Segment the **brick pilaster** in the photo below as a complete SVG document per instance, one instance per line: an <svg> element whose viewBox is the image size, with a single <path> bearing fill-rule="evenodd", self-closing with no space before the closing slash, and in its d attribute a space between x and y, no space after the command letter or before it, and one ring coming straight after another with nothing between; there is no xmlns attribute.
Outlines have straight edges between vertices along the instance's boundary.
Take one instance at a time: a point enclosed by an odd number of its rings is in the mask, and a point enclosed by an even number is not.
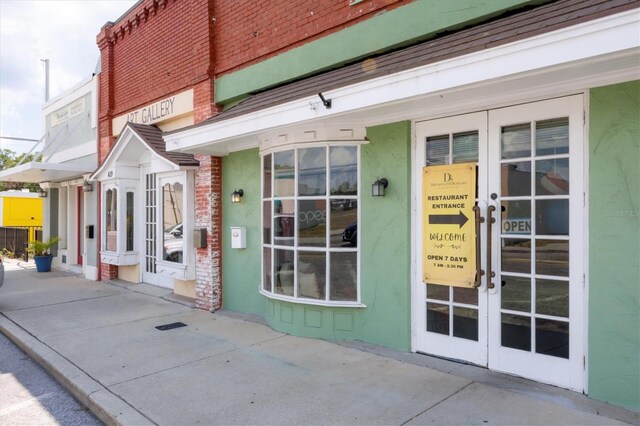
<svg viewBox="0 0 640 426"><path fill-rule="evenodd" d="M195 222L196 228L207 228L207 248L196 250L196 308L212 311L222 308L222 266L221 262L222 252L222 205L221 201L222 181L222 161L221 157L197 156L200 163L200 169L196 172L195 183L196 190L195 203Z"/></svg>

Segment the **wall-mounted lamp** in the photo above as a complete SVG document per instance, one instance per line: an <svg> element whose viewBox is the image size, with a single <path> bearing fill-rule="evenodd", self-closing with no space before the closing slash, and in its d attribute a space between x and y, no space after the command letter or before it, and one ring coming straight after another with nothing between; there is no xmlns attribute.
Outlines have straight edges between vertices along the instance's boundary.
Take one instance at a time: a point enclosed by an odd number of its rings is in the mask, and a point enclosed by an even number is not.
<svg viewBox="0 0 640 426"><path fill-rule="evenodd" d="M234 203L240 203L241 201L241 197L243 197L244 193L245 192L241 189L237 190L235 190L231 195L231 202Z"/></svg>
<svg viewBox="0 0 640 426"><path fill-rule="evenodd" d="M91 192L93 191L93 187L92 183L85 180L82 186L83 192Z"/></svg>
<svg viewBox="0 0 640 426"><path fill-rule="evenodd" d="M379 196L384 196L385 194L385 189L388 185L388 180L385 178L378 178L372 185L372 196L378 197Z"/></svg>
<svg viewBox="0 0 640 426"><path fill-rule="evenodd" d="M320 98L324 106L328 109L330 109L332 106L332 100L330 99L325 99L325 98L321 92L317 94Z"/></svg>
<svg viewBox="0 0 640 426"><path fill-rule="evenodd" d="M48 195L46 190L42 189L38 192L38 196L41 198L46 198L47 196Z"/></svg>

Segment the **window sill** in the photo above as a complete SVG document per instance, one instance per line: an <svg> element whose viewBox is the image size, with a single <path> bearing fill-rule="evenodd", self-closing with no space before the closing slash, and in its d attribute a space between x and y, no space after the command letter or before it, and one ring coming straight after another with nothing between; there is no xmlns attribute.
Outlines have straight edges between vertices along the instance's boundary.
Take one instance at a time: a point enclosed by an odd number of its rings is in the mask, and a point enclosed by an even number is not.
<svg viewBox="0 0 640 426"><path fill-rule="evenodd" d="M101 262L113 265L122 266L135 265L139 263L138 256L138 252L125 252L125 253L106 251L102 251L100 254L100 258Z"/></svg>
<svg viewBox="0 0 640 426"><path fill-rule="evenodd" d="M309 299L295 298L282 295L279 295L264 291L260 287L259 293L268 298L273 300L277 300L296 304L305 305L309 305L329 307L344 308L367 308L367 305L357 302L334 301L334 302L329 301Z"/></svg>

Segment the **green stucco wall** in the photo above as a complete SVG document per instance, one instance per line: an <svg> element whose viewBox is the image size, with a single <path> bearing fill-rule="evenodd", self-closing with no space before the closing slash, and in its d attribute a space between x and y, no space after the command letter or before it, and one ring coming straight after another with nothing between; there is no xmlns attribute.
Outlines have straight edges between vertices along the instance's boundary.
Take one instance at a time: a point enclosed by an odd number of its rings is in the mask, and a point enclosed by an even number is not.
<svg viewBox="0 0 640 426"><path fill-rule="evenodd" d="M409 121L369 128L366 135L371 143L361 146L361 194L360 198L361 220L359 231L361 235L361 301L367 308L322 307L268 299L257 292L260 279L260 164L257 150L231 154L223 160L223 194L230 194L234 189L243 188L245 193L241 204L232 204L225 198L223 202L224 245L223 260L224 281L223 292L225 309L264 315L265 320L276 330L300 336L330 339L356 339L405 351L410 350L411 237L410 232L410 144L411 126ZM232 250L229 241L229 226L247 226L247 250ZM386 177L390 183L385 197L371 197L371 185L377 177Z"/></svg>
<svg viewBox="0 0 640 426"><path fill-rule="evenodd" d="M640 183L640 81L593 89L590 94L589 171L589 388L590 397L640 411Z"/></svg>
<svg viewBox="0 0 640 426"><path fill-rule="evenodd" d="M223 308L229 310L255 314L263 316L265 312L265 298L258 293L261 279L261 224L260 161L258 149L253 149L231 154L223 159L223 266ZM239 226L246 227L247 249L231 249L230 226ZM237 189L243 189L244 193L241 203L236 204L230 203L231 193Z"/></svg>
<svg viewBox="0 0 640 426"><path fill-rule="evenodd" d="M458 28L490 18L506 11L534 4L544 3L548 0L457 0L453 1L435 0L418 0L388 12L379 14L358 24L240 70L217 78L215 84L215 103L226 104L241 96L321 71L336 67L363 57L429 38L439 32Z"/></svg>

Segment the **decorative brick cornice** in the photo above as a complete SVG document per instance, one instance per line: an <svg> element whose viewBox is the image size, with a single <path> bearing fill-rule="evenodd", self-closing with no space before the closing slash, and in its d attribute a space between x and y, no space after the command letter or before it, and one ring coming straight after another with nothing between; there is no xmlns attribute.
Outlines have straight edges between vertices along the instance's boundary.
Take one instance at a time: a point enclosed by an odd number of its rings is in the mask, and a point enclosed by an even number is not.
<svg viewBox="0 0 640 426"><path fill-rule="evenodd" d="M112 45L125 38L125 36L132 34L135 30L145 24L150 18L155 17L159 10L166 10L169 4L177 2L179 0L146 0L135 9L115 23L108 22L103 28L97 39L98 45L101 50L108 45Z"/></svg>

